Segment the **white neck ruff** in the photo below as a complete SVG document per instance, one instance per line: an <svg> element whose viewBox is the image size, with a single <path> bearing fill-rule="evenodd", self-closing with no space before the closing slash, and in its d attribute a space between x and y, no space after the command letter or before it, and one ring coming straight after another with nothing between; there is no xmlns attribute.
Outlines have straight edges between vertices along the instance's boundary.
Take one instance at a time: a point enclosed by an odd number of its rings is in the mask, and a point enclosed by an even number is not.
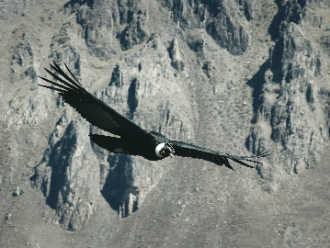
<svg viewBox="0 0 330 248"><path fill-rule="evenodd" d="M160 143L160 144L156 146L155 150L155 154L159 157L165 157L161 155L160 152L165 146L167 144L163 143Z"/></svg>

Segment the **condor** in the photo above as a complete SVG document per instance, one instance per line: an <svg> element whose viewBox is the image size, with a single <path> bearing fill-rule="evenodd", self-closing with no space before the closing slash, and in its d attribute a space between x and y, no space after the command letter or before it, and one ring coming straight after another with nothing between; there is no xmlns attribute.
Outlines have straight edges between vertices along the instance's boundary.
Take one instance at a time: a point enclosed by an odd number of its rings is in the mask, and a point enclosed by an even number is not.
<svg viewBox="0 0 330 248"><path fill-rule="evenodd" d="M39 85L56 91L63 97L64 101L77 110L81 116L87 120L91 124L103 130L120 137L114 137L95 134L89 134L91 140L99 146L114 153L121 153L141 156L149 160L155 161L163 159L169 156L173 157L175 155L179 156L205 160L220 165L224 165L230 169L234 170L228 161L230 160L250 168L255 168L246 162L261 164L263 163L251 159L255 158L266 157L267 153L262 154L258 156L238 156L226 153L221 153L183 142L170 140L158 132L144 130L130 120L126 118L88 92L79 82L67 66L68 65L64 65L72 77L68 76L54 61L54 65L50 65L53 70L58 73L58 75L45 68L46 71L58 81L54 82L43 77L39 77L52 85Z"/></svg>

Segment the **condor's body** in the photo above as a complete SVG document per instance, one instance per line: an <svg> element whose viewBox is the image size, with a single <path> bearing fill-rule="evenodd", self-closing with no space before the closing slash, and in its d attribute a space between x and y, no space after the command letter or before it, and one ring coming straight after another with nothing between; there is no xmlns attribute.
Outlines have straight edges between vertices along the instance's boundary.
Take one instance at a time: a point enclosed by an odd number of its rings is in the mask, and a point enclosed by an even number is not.
<svg viewBox="0 0 330 248"><path fill-rule="evenodd" d="M143 157L149 160L154 161L160 160L165 158L165 156L157 156L155 150L158 146L162 144L167 144L171 142L164 136L159 133L151 131L146 131L146 132L135 136L131 136L118 138L94 134L90 134L91 140L99 146L108 150L115 153L124 153L134 155L138 155Z"/></svg>

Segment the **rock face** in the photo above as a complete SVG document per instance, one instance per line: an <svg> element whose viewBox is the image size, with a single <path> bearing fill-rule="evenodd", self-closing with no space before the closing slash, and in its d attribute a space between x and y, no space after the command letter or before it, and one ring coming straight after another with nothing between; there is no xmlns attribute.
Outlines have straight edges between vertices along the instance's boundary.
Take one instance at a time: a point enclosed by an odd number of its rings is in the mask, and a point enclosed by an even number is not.
<svg viewBox="0 0 330 248"><path fill-rule="evenodd" d="M89 50L90 54L101 59L110 59L111 54L115 54L120 50L127 50L131 48L135 45L140 44L148 39L149 35L149 12L148 5L143 1L135 1L131 2L127 1L92 1L88 4L74 4L69 3L65 5L69 11L76 12L77 21L76 22L82 29L79 33L85 40ZM122 25L126 25L125 29L121 30ZM120 38L116 39L118 35Z"/></svg>
<svg viewBox="0 0 330 248"><path fill-rule="evenodd" d="M218 44L222 47L227 49L231 54L238 55L246 51L249 45L249 40L250 38L248 25L247 21L253 19L253 1L249 0L239 1L232 0L224 1L168 1L164 1L160 0L161 4L173 12L172 19L173 17L174 22L178 23L182 29L186 30L198 28L205 28L207 32L215 41Z"/></svg>
<svg viewBox="0 0 330 248"><path fill-rule="evenodd" d="M60 224L62 228L74 231L78 230L84 226L96 208L96 198L99 193L100 178L98 164L97 158L94 154L88 139L88 124L80 118L70 122L66 128L62 126L65 122L56 126L56 129L50 139L49 146L44 157L44 161L36 168L36 172L34 180L34 185L41 188L46 198L47 204L56 210L56 214L53 220L54 224Z"/></svg>
<svg viewBox="0 0 330 248"><path fill-rule="evenodd" d="M327 197L329 168L327 153L330 135L330 89L329 85L330 5L326 0L284 0L274 1L232 0L212 1L185 0L117 1L104 0L84 1L17 1L0 1L0 76L0 215L0 247L108 247L110 242L113 247L264 247L311 246L311 241L319 246L330 247L329 240L328 215L330 203ZM171 139L184 141L216 150L240 155L259 154L265 151L273 152L256 171L234 165L236 173L203 161L177 157L152 163L140 157L111 153L90 142L88 133L110 134L91 126L54 91L38 87L38 75L46 76L44 70L52 60L61 65L66 64L87 90L126 117L146 129L160 132ZM12 240L13 225L17 234Z"/></svg>
<svg viewBox="0 0 330 248"><path fill-rule="evenodd" d="M277 158L274 162L282 165L282 170L289 174L301 172L306 169L314 167L323 151L324 142L328 140L327 127L327 117L323 110L322 104L321 87L317 82L323 79L324 61L320 53L308 38L302 28L293 22L287 24L288 20L284 19L281 23L281 28L279 37L270 49L270 57L265 66L260 72L263 78L255 78L250 81L256 94L255 106L258 110L254 118L255 125L251 130L251 134L247 140L247 146L255 153L265 150L271 145L275 148L274 153ZM297 11L301 8L301 4L289 0L279 12L288 12L287 17L297 15L292 9ZM276 191L278 184L268 176L264 176L265 171L269 170L268 166L260 167L259 174L270 182L269 188L270 192ZM270 134L271 142L264 137ZM279 172L278 168L272 178ZM294 20L301 22L299 18Z"/></svg>

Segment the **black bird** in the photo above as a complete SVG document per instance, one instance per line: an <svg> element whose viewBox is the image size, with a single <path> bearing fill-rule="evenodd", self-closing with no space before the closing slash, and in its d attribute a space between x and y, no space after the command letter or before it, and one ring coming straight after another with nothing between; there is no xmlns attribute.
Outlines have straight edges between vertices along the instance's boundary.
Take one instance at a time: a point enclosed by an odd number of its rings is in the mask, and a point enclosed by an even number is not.
<svg viewBox="0 0 330 248"><path fill-rule="evenodd" d="M263 163L250 159L264 157L268 154L262 154L258 156L238 156L226 153L221 153L183 142L170 140L158 132L144 130L130 120L121 115L91 94L81 85L67 66L65 66L71 76L70 78L54 61L54 65L50 65L53 70L60 75L57 75L45 68L46 71L58 81L54 82L43 77L39 77L52 85L51 86L41 85L40 86L55 90L63 97L64 101L77 110L83 118L93 125L99 128L118 136L119 138L95 134L89 134L91 140L99 146L112 152L117 153L122 153L141 156L149 160L155 161L163 159L169 156L173 157L174 154L179 156L205 160L220 165L224 165L234 171L228 160L229 159L247 167L254 168L253 166L249 165L246 161L258 164Z"/></svg>

